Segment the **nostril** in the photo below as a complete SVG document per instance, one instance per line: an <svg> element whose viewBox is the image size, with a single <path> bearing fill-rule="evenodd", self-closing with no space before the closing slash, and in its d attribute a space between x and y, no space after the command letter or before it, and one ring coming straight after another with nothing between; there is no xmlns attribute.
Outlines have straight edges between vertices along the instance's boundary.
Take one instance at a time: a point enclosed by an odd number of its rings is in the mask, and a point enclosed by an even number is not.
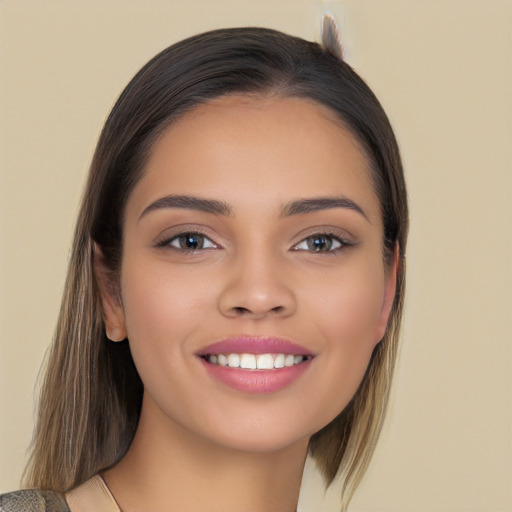
<svg viewBox="0 0 512 512"><path fill-rule="evenodd" d="M252 312L249 308L241 307L233 307L232 309L234 313L241 316L244 315L251 314ZM283 312L285 308L282 306L277 306L270 309L269 312L278 314Z"/></svg>

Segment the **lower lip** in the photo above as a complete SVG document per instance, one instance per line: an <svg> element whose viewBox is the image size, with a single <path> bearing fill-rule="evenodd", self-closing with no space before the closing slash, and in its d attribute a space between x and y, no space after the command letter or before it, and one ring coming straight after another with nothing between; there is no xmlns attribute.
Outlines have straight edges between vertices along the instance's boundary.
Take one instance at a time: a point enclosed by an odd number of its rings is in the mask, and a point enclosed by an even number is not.
<svg viewBox="0 0 512 512"><path fill-rule="evenodd" d="M230 368L210 363L200 357L200 359L207 371L211 376L232 388L247 393L259 394L276 392L295 382L309 367L311 363L311 359L305 361L297 365L271 370L246 370L238 368Z"/></svg>

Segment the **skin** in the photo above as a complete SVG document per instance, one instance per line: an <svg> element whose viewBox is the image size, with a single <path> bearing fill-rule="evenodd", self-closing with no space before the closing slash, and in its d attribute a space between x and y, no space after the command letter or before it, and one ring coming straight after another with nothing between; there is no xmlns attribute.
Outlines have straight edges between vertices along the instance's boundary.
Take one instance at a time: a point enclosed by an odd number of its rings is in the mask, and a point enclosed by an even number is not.
<svg viewBox="0 0 512 512"><path fill-rule="evenodd" d="M358 142L327 109L303 99L271 97L261 98L234 95L203 104L171 126L155 144L143 177L129 198L125 211L123 256L118 300L109 293L108 279L98 250L97 257L107 332L112 340L128 337L135 363L145 387L140 423L132 447L123 460L103 475L124 512L148 510L173 511L295 511L309 438L339 414L353 396L363 376L373 349L384 335L395 290L396 264L386 269L382 255L383 228L378 199L371 185L369 165ZM290 385L274 393L254 394L237 391L209 376L196 352L221 339L241 335L281 337L301 345L316 355L306 371ZM146 208L162 197L177 194L217 200L229 205L230 215L208 213L189 208ZM345 197L359 206L362 212L346 207L331 207L307 213L282 215L283 206L293 201L320 197ZM177 234L195 231L207 237L204 250L180 251ZM312 251L310 243L326 232L334 250Z"/></svg>

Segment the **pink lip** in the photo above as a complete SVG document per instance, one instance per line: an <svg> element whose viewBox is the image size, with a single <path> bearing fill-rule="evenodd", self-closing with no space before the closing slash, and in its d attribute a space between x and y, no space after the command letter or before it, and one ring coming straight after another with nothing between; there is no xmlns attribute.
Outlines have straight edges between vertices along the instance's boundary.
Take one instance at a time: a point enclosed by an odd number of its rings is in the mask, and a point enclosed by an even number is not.
<svg viewBox="0 0 512 512"><path fill-rule="evenodd" d="M245 336L238 336L217 342L202 349L197 354L200 356L211 354L248 353L252 354L277 353L311 356L313 355L308 349L284 339L278 338L257 337Z"/></svg>
<svg viewBox="0 0 512 512"><path fill-rule="evenodd" d="M259 394L276 392L291 384L301 376L310 366L312 360L307 360L300 364L279 369L269 370L245 370L237 368L231 368L209 363L204 359L199 359L204 366L209 375L230 387L242 392Z"/></svg>
<svg viewBox="0 0 512 512"><path fill-rule="evenodd" d="M308 350L301 346L279 338L268 338L244 336L240 336L220 341L208 346L198 352L198 359L204 367L208 375L234 389L247 393L269 393L276 392L291 384L301 376L311 365L314 355ZM266 353L303 355L312 357L297 365L271 370L249 370L225 367L210 363L203 357L209 354L228 354L230 353L239 353L262 354Z"/></svg>

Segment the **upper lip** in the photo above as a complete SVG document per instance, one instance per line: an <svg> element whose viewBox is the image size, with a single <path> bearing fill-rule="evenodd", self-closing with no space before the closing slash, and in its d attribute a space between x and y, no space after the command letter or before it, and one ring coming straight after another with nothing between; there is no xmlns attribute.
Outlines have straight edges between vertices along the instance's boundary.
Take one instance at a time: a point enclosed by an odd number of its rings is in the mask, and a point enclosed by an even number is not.
<svg viewBox="0 0 512 512"><path fill-rule="evenodd" d="M288 354L308 356L313 356L312 352L302 346L282 338L272 337L258 337L242 335L224 339L209 345L197 352L197 355L202 356L209 354L220 354L239 353L262 354L267 353L282 354Z"/></svg>

